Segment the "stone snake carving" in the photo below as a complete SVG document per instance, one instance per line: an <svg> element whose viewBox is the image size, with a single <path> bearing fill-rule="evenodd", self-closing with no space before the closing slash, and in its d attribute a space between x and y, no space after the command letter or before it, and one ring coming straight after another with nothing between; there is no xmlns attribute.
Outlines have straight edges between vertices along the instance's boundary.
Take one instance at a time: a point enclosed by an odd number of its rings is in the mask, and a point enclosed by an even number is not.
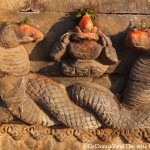
<svg viewBox="0 0 150 150"><path fill-rule="evenodd" d="M43 77L42 78L38 76L36 77L32 75L33 77L34 78L31 77L27 84L27 94L39 104L41 105L49 112L54 116L61 122L67 126L70 127L77 128L90 129L97 128L101 125L92 114L93 113L88 111L88 112L74 104L69 98L65 88L61 85L55 82L50 79Z"/></svg>
<svg viewBox="0 0 150 150"><path fill-rule="evenodd" d="M122 101L117 99L113 93L104 87L99 85L89 84L79 84L73 85L71 93L71 97L76 103L82 107L87 107L96 113L100 120L103 125L110 127L122 129L133 128L149 128L150 124L150 110L149 112L150 104L150 70L149 65L150 67L149 39L150 41L149 35L150 29L142 31L144 35L137 33L136 32L134 36L134 31L128 34L126 41L128 45L136 49L141 51L142 53L132 67L131 72L129 76L128 82L124 92L124 97ZM139 32L141 31L136 31Z"/></svg>
<svg viewBox="0 0 150 150"><path fill-rule="evenodd" d="M141 50L147 54L142 54L132 67L131 71L126 88L124 94L123 100L118 100L112 92L104 87L103 86L91 83L78 83L73 85L69 88L70 98L78 105L83 108L87 108L93 111L97 115L100 122L103 126L122 129L133 128L149 128L150 122L149 102L150 100L150 71L149 67L150 63L149 50L149 43L150 37L145 35L147 37L142 39L143 35L139 34L141 36L138 38L135 36L127 35L127 42L130 46ZM76 30L80 27L80 30L84 31L85 28L81 28L80 24L82 23L82 18L79 24L75 29L74 33L72 33L74 38L82 41L77 43L71 40L70 39L70 43L77 46L81 44L81 48L69 47L71 51L78 51L76 53L80 53L80 51L84 51L84 47L82 44L83 38L92 42L94 38L84 37L88 35L87 34L91 35L99 34L98 29L94 34L92 30L90 30L83 32L79 31L81 35L76 34ZM110 62L117 62L117 58L116 53L112 52L114 51L110 39L102 33L100 33L104 43L108 43L101 46L106 45L108 46L104 46L104 50L105 56ZM61 51L65 48L65 42L60 40L60 48L59 46L52 48L51 56L60 58ZM88 56L92 59L91 53L90 51ZM145 30L144 32L150 33L150 31ZM79 60L81 55L76 56ZM91 19L89 21L90 26L91 28ZM88 25L87 21L85 25ZM88 17L87 14L84 16ZM111 52L108 51L113 51Z"/></svg>
<svg viewBox="0 0 150 150"><path fill-rule="evenodd" d="M63 85L59 84L47 77L29 73L30 68L30 64L27 52L22 44L33 42L37 42L43 39L43 34L37 29L28 25L22 26L15 24L11 24L3 27L0 33L0 62L1 60L0 69L1 74L0 81L0 95L4 104L0 109L1 116L0 119L1 122L9 122L15 117L29 124L40 124L46 126L51 126L60 122L69 127L85 129L93 129L102 126L122 129L133 128L149 128L150 119L149 104L150 97L149 94L149 83L150 75L149 64L150 66L149 53L141 55L133 66L125 92L123 101L117 100L111 91L100 85L92 83L77 83L71 86L66 89ZM11 40L8 36L14 37ZM144 73L145 78L142 77Z"/></svg>
<svg viewBox="0 0 150 150"><path fill-rule="evenodd" d="M0 107L1 116L0 119L1 122L6 122L10 121L15 117L29 124L40 124L46 126L51 126L58 123L58 121L63 123L67 126L75 128L97 128L101 125L93 115L87 111L79 107L69 100L66 92L65 87L53 81L48 78L34 74L29 74L30 64L27 52L22 44L26 43L42 41L43 35L39 30L34 27L27 25L9 24L4 26L1 30L0 37L0 45L1 43L0 52L0 70L1 74L0 81L0 95L6 107ZM40 108L40 104L49 112L49 115Z"/></svg>
<svg viewBox="0 0 150 150"><path fill-rule="evenodd" d="M77 104L83 107L87 107L92 110L97 114L100 121L103 125L109 127L122 129L139 128L149 128L150 118L150 114L149 109L146 104L146 108L136 109L130 109L127 107L123 106L120 102L116 100L115 96L108 90L101 86L88 85L84 84L77 84L73 86L72 91L71 98L75 100Z"/></svg>

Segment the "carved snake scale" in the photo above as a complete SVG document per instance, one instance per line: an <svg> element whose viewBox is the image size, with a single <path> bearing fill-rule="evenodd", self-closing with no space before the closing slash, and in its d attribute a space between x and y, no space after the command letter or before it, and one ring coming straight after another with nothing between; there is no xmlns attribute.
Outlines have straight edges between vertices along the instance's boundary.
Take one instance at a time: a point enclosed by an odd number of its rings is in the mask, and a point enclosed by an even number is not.
<svg viewBox="0 0 150 150"><path fill-rule="evenodd" d="M48 78L34 74L29 74L30 64L27 52L24 46L20 45L16 46L6 47L0 47L0 70L1 74L0 83L0 95L2 99L6 105L6 109L2 107L0 109L1 114L2 114L1 118L1 122L6 122L12 119L12 115L16 117L29 124L40 124L46 126L51 126L58 123L58 121L62 122L68 127L89 129L90 128L97 128L101 126L97 119L90 113L71 102L64 87L53 81ZM2 38L2 35L5 35L3 39L0 39L1 40L1 44L6 45L10 45L7 38L8 34L14 34L14 26L16 31L17 26L8 25L2 30L1 37ZM40 35L40 32L32 28L30 35L24 35L29 37L35 36L35 41L36 37L35 32ZM39 105L42 105L50 114L48 115L53 116L49 118L47 114L41 109ZM28 31L30 31L30 26L26 26L28 27ZM34 31L32 34L32 30Z"/></svg>
<svg viewBox="0 0 150 150"><path fill-rule="evenodd" d="M19 118L23 121L29 124L41 124L47 126L51 126L58 123L58 121L64 124L69 127L75 128L92 129L100 127L101 125L116 128L149 128L150 122L150 113L149 109L150 105L150 71L149 67L150 63L150 56L146 55L142 55L133 66L129 79L127 87L124 94L124 98L122 102L119 102L111 91L100 85L92 83L79 83L75 84L68 88L68 94L65 87L51 80L50 78L41 76L34 74L29 74L29 61L27 53L23 46L17 46L13 48L0 48L0 71L2 75L0 79L0 94L2 99L6 105L6 108L0 107L1 117L1 122L12 120L13 116L15 116ZM46 111L41 110L43 107Z"/></svg>

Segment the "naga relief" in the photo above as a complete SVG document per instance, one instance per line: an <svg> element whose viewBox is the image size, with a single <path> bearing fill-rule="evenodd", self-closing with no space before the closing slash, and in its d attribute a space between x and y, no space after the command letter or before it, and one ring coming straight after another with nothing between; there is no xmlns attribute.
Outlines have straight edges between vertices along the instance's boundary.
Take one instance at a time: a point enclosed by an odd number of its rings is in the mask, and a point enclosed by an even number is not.
<svg viewBox="0 0 150 150"><path fill-rule="evenodd" d="M74 101L77 105L83 108L87 108L96 114L97 118L102 125L103 126L122 129L141 128L149 128L150 124L150 114L149 109L150 93L150 68L149 70L150 60L149 54L150 47L149 43L150 37L150 29L146 29L141 27L129 32L126 37L126 44L131 47L142 52L139 58L132 67L128 82L124 91L124 96L119 101L111 91L100 85L92 83L77 83L73 85L69 88L70 99ZM67 33L67 36L63 35L61 39L52 49L50 56L56 60L60 58L64 55L66 51L69 53L69 56L73 57L73 63L62 64L62 70L65 75L74 76L84 76L85 74L80 72L82 71L86 73L86 71L91 72L84 66L89 65L89 68L93 68L94 64L97 69L97 62L93 60L99 57L101 51L105 53L105 60L107 65L113 63L117 63L117 57L113 47L109 38L102 33L95 27L94 27L89 15L86 13L82 18L78 26L76 26L74 31ZM102 45L98 44L98 37L103 39ZM101 75L106 71L101 71L96 75ZM93 42L96 43L96 48L93 48ZM89 62L92 60L93 66ZM76 65L78 61L81 65ZM68 48L65 44L69 44ZM90 73L85 75L91 75Z"/></svg>
<svg viewBox="0 0 150 150"><path fill-rule="evenodd" d="M68 97L65 87L53 81L49 78L34 74L29 74L30 67L30 63L28 55L26 50L23 44L34 42L38 42L42 40L45 36L37 29L29 25L20 23L11 23L2 25L0 31L0 70L1 74L0 81L0 94L1 98L5 105L0 107L0 114L1 112L0 122L4 123L9 122L15 118L19 119L24 122L28 124L38 124L46 126L51 126L60 122L64 124L69 127L78 128L86 128L84 129L93 128L97 128L102 125L98 121L90 111L87 111L74 104ZM48 114L45 112L47 110Z"/></svg>
<svg viewBox="0 0 150 150"><path fill-rule="evenodd" d="M31 25L18 23L11 23L1 26L0 33L0 94L1 98L4 103L0 108L1 117L0 118L0 122L5 123L16 119L24 122L27 124L39 124L45 126L52 126L60 123L75 129L95 129L101 127L108 127L122 129L141 128L139 129L149 128L150 120L149 104L150 98L149 92L150 90L150 71L149 67L150 63L149 54L149 35L150 29L138 30L129 32L126 38L126 42L132 47L142 52L140 57L133 66L128 81L122 100L117 99L112 92L101 85L94 83L77 83L70 86L66 87L50 79L50 77L30 73L30 61L26 50L23 45L27 43L40 42L44 37L43 33ZM110 39L94 26L88 14L85 14L78 25L74 30L63 35L59 41L54 46L50 52L50 56L56 60L60 60L62 56L68 55L69 59L65 62L62 58L62 71L64 75L71 76L101 76L108 69L109 65L117 63L118 59L115 50L112 46Z"/></svg>
<svg viewBox="0 0 150 150"><path fill-rule="evenodd" d="M132 67L124 93L123 99L118 100L112 92L104 87L100 85L95 85L91 83L89 84L77 84L72 86L71 92L71 97L79 106L83 107L87 107L93 111L97 115L100 120L102 124L108 127L123 129L142 128L142 129L150 127L150 110L149 112L150 104L150 67L149 69L150 61L150 29L141 26L133 30L134 31L129 31L125 39L126 44L131 47L140 52L140 56L139 57Z"/></svg>

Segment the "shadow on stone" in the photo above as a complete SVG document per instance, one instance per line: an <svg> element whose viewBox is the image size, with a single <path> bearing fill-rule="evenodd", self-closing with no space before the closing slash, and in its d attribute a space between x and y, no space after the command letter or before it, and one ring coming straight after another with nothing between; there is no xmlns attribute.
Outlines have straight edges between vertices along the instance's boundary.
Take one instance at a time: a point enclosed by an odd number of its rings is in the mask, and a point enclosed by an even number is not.
<svg viewBox="0 0 150 150"><path fill-rule="evenodd" d="M67 15L62 18L56 23L52 26L45 37L43 41L39 42L34 48L29 56L30 60L33 61L51 61L49 55L50 50L52 45L58 38L59 37L70 29L72 29L74 26L73 15ZM45 26L47 26L46 24Z"/></svg>

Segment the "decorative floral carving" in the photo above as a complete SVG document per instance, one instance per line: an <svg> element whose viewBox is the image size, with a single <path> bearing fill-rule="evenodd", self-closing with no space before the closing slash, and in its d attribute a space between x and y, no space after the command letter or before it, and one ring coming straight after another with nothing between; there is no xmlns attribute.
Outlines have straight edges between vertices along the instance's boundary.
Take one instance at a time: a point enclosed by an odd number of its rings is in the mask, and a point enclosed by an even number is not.
<svg viewBox="0 0 150 150"><path fill-rule="evenodd" d="M0 132L2 137L4 134L8 134L8 135L13 137L15 141L16 140L19 140L25 137L25 136L29 136L33 138L35 140L44 140L44 138L49 137L53 138L54 139L59 142L68 141L72 138L75 138L81 142L86 143L91 143L93 140L98 139L101 141L108 143L111 143L116 137L120 137L124 143L129 143L131 144L137 141L138 139L141 140L143 139L145 141L150 142L149 139L149 131L148 129L142 130L114 130L106 128L106 129L86 130L72 129L68 128L64 129L56 129L48 128L41 126L34 125L30 126L13 124L4 124L0 126Z"/></svg>
<svg viewBox="0 0 150 150"><path fill-rule="evenodd" d="M121 135L127 143L134 143L134 141L138 140L136 139L141 139L143 135L141 134L143 134L142 131L143 130L130 129L132 130L123 130L121 131Z"/></svg>

